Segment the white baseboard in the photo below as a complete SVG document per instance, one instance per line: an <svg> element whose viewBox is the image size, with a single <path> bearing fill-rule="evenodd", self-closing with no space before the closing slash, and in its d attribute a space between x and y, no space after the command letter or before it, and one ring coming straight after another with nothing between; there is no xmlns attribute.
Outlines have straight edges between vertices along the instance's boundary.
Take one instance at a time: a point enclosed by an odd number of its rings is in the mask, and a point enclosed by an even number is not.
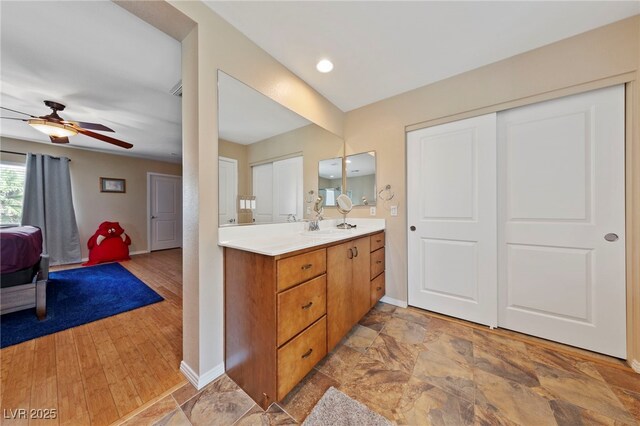
<svg viewBox="0 0 640 426"><path fill-rule="evenodd" d="M129 253L130 256L133 256L141 254L146 254L151 252L148 250L137 250L139 251L134 251ZM81 260L83 263L88 261L88 257L84 257L86 258L82 258Z"/></svg>
<svg viewBox="0 0 640 426"><path fill-rule="evenodd" d="M189 366L182 360L180 366L180 370L190 383L199 390L219 377L225 372L224 363L219 364L210 370L206 372L201 375L196 374L194 370Z"/></svg>
<svg viewBox="0 0 640 426"><path fill-rule="evenodd" d="M640 361L633 359L629 361L629 363L632 369L636 372L640 374Z"/></svg>
<svg viewBox="0 0 640 426"><path fill-rule="evenodd" d="M394 305L403 308L407 308L408 305L406 301L404 301L392 298L388 296L384 296L381 298L381 302L382 302Z"/></svg>

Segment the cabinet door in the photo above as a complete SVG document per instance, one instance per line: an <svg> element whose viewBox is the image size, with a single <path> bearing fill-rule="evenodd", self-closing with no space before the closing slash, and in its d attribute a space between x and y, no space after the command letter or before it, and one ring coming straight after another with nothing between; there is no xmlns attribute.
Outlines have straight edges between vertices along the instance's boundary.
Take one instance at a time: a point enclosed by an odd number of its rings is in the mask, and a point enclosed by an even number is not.
<svg viewBox="0 0 640 426"><path fill-rule="evenodd" d="M353 254L353 243L349 242L327 248L327 350L331 351L335 346L346 334L353 325L352 282Z"/></svg>
<svg viewBox="0 0 640 426"><path fill-rule="evenodd" d="M351 326L355 325L368 311L370 307L370 293L371 289L370 280L370 237L365 237L357 240L352 243L354 256L352 260L353 265L352 270L352 297L353 309L351 310L352 316Z"/></svg>

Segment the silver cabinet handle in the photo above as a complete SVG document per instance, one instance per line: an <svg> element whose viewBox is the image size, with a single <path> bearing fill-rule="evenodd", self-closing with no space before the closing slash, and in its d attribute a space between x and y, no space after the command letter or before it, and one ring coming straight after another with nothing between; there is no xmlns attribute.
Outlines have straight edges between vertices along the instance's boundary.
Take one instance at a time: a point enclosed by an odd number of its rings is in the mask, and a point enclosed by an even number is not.
<svg viewBox="0 0 640 426"><path fill-rule="evenodd" d="M619 236L617 234L613 233L609 233L604 236L604 239L609 242L614 242L618 240L619 238Z"/></svg>

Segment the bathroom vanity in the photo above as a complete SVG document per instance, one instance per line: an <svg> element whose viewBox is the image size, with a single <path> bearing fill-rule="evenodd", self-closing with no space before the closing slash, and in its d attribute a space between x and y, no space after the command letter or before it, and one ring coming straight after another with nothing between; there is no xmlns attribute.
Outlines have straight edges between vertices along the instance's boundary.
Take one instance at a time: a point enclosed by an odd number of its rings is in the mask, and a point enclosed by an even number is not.
<svg viewBox="0 0 640 426"><path fill-rule="evenodd" d="M348 332L375 304L385 294L384 220L373 221L365 226L349 230L339 230L329 227L312 233L300 228L303 224L266 225L265 235L249 237L246 229L232 228L236 234L219 243L224 249L225 289L225 361L226 373L265 410L273 402L283 399L295 386ZM290 232L281 230L300 229Z"/></svg>

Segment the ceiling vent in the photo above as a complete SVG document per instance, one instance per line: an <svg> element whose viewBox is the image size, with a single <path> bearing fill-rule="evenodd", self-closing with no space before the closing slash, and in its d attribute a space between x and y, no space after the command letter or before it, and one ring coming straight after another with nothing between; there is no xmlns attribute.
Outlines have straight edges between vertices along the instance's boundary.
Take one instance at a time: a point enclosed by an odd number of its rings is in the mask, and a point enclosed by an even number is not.
<svg viewBox="0 0 640 426"><path fill-rule="evenodd" d="M182 82L181 79L178 83L171 88L170 93L175 96L182 97Z"/></svg>

